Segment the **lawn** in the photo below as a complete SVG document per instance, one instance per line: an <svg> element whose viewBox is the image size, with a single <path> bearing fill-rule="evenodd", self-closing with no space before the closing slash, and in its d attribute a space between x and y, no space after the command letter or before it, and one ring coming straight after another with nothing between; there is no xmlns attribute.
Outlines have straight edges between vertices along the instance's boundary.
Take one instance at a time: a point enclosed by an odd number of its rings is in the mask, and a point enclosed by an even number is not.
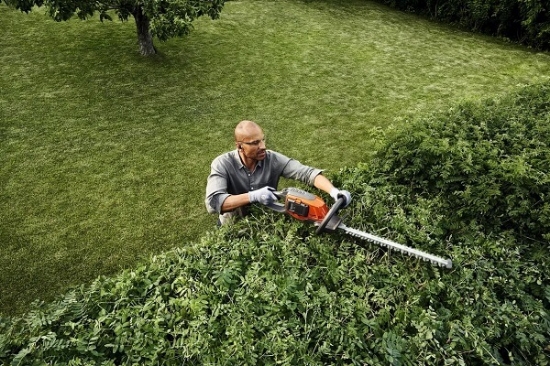
<svg viewBox="0 0 550 366"><path fill-rule="evenodd" d="M134 22L71 21L57 24L39 10L28 15L0 6L3 35L0 39L0 260L0 313L22 313L33 299L50 299L71 287L133 266L153 254L194 241L215 226L215 217L207 215L203 201L205 181L212 158L232 147L232 129L240 119L254 119L265 128L269 147L336 175L339 168L365 161L376 146L376 135L390 126L404 125L408 117L448 108L465 99L479 99L513 90L517 86L549 78L550 54L536 52L495 39L463 32L366 1L246 1L228 1L219 20L200 19L189 37L156 44L160 54L149 59L138 56Z"/></svg>

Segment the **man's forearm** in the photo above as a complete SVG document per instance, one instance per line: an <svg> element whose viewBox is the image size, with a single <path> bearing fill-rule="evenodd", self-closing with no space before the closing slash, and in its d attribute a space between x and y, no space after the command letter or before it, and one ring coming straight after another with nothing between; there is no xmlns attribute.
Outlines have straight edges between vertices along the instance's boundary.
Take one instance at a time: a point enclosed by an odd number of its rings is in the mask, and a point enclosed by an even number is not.
<svg viewBox="0 0 550 366"><path fill-rule="evenodd" d="M314 182L314 186L319 189L325 191L325 192L330 194L331 191L334 187L332 183L324 176L321 174L319 174L315 177Z"/></svg>
<svg viewBox="0 0 550 366"><path fill-rule="evenodd" d="M235 195L231 195L225 199L221 207L221 213L223 213L231 211L235 209L249 204L250 202L250 198L248 193L244 193L244 194Z"/></svg>

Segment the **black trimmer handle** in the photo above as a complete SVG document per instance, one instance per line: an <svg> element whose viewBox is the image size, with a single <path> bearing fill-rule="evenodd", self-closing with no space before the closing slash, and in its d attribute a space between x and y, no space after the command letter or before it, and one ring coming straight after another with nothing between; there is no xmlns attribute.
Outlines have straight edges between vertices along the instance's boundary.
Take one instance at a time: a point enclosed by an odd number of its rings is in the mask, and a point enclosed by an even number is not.
<svg viewBox="0 0 550 366"><path fill-rule="evenodd" d="M322 233L328 225L330 228L330 230L334 230L338 225L341 219L337 215L340 209L344 208L345 202L346 200L344 196L339 196L335 203L331 208L323 220L319 225L316 230L316 234Z"/></svg>
<svg viewBox="0 0 550 366"><path fill-rule="evenodd" d="M274 202L265 206L275 211L280 213L284 213L286 212L285 205L281 203L277 202ZM286 197L286 192L284 191L272 191L273 194L279 199Z"/></svg>

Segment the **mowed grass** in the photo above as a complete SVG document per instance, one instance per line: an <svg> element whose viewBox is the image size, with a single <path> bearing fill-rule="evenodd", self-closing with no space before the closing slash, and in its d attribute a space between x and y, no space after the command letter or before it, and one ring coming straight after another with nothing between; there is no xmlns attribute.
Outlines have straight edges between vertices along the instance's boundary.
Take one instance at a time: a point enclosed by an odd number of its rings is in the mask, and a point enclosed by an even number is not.
<svg viewBox="0 0 550 366"><path fill-rule="evenodd" d="M550 76L550 56L489 38L459 31L366 1L228 1L219 20L199 19L190 37L155 43L160 55L148 59L138 56L134 23L86 21L53 22L40 9L28 15L0 6L3 35L0 40L0 313L13 314L24 311L34 299L48 300L71 287L136 265L152 254L195 241L215 226L215 217L207 215L203 204L205 182L212 158L231 148L234 124L243 119L257 120L265 129L270 147L335 175L339 168L365 161L376 145L377 134L389 127L405 124L408 117L448 108L462 100L495 96L521 85L539 81Z"/></svg>

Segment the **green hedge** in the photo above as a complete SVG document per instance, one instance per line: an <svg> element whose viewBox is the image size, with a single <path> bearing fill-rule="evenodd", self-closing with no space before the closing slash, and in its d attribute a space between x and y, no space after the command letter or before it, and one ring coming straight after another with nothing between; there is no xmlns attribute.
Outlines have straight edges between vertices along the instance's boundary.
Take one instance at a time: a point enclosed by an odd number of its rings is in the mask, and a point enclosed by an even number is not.
<svg viewBox="0 0 550 366"><path fill-rule="evenodd" d="M550 7L547 0L417 0L378 0L378 1L396 8L425 15L437 20L459 25L467 29L505 38L536 48L546 50L550 50Z"/></svg>
<svg viewBox="0 0 550 366"><path fill-rule="evenodd" d="M403 187L409 194L438 199L446 218L440 228L455 234L456 230L468 230L468 225L480 226L487 233L513 230L515 236L547 243L550 238L550 88L548 84L524 89L499 101L488 101L480 104L466 103L451 109L443 115L439 114L423 119L420 123L412 123L388 139L375 158L373 169L387 180L383 184Z"/></svg>
<svg viewBox="0 0 550 366"><path fill-rule="evenodd" d="M314 236L314 227L257 207L252 216L233 226L213 231L199 241L153 258L142 267L74 289L56 302L39 305L26 315L2 319L0 325L0 361L5 364L24 365L53 364L83 365L204 364L229 365L350 365L550 365L550 273L548 237L547 179L549 150L547 137L549 85L528 88L500 101L463 105L448 112L411 123L410 128L389 134L370 163L343 170L332 179L355 195L354 203L343 212L345 223L454 260L451 271L336 233ZM532 202L530 215L521 214L526 201ZM506 187L506 196L496 193L495 186ZM521 160L525 169L511 169ZM479 200L472 199L474 193L480 194Z"/></svg>

